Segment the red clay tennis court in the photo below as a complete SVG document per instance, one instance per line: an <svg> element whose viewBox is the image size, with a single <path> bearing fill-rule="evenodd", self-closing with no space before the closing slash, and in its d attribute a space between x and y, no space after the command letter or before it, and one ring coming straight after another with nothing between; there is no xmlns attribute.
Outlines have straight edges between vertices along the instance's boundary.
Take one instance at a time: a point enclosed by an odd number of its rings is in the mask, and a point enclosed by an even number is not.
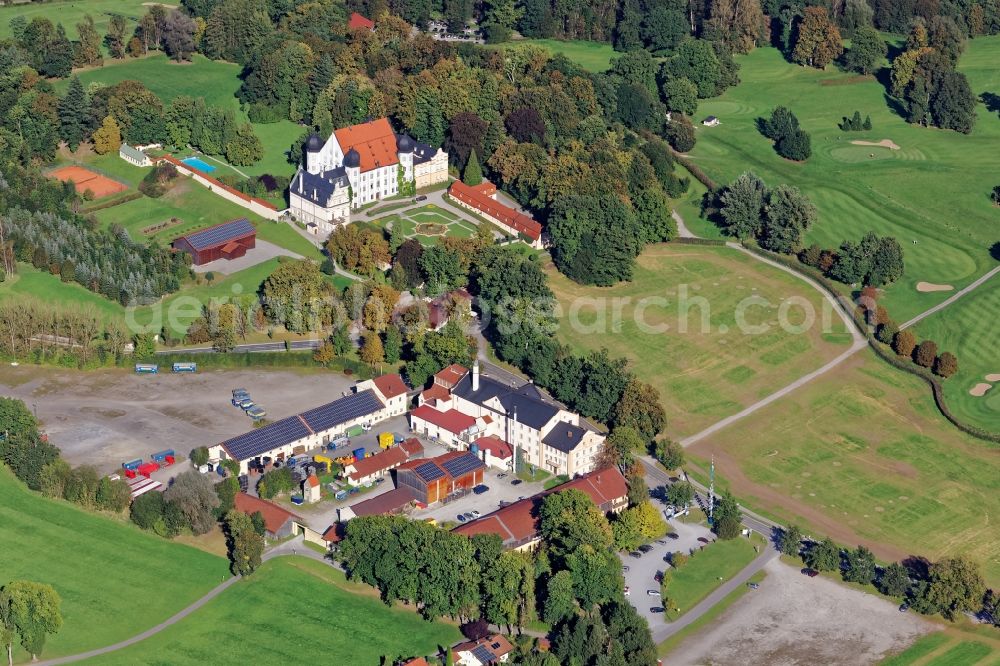
<svg viewBox="0 0 1000 666"><path fill-rule="evenodd" d="M48 176L64 182L72 180L78 193L82 194L89 189L96 199L127 190L128 186L111 179L80 166L65 166L49 172Z"/></svg>

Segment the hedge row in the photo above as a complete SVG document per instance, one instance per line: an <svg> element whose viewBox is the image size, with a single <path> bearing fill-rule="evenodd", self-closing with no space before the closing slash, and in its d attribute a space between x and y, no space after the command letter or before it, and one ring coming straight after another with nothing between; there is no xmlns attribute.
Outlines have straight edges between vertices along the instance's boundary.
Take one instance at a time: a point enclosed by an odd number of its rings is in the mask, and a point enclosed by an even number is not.
<svg viewBox="0 0 1000 666"><path fill-rule="evenodd" d="M894 352L875 338L864 319L858 308L851 307L849 312L856 326L864 334L869 345L877 356L894 367L918 377L930 385L936 406L944 417L957 428L965 433L982 440L1000 443L1000 434L965 423L952 413L946 402L941 381L929 371L897 356ZM754 253L780 263L814 280L838 300L843 297L835 285L815 268L803 264L794 258L769 252L760 248L750 241L744 241L744 247Z"/></svg>
<svg viewBox="0 0 1000 666"><path fill-rule="evenodd" d="M81 214L86 214L109 208L136 200L143 197L145 195L140 192L133 192L125 196L109 201L82 208L80 209Z"/></svg>
<svg viewBox="0 0 1000 666"><path fill-rule="evenodd" d="M692 237L679 237L672 240L671 242L689 245L714 246L725 246L727 241L719 239L711 239Z"/></svg>
<svg viewBox="0 0 1000 666"><path fill-rule="evenodd" d="M705 172L686 156L676 151L671 148L671 152L675 160L683 166L701 183L710 191L716 191L720 186L705 173Z"/></svg>

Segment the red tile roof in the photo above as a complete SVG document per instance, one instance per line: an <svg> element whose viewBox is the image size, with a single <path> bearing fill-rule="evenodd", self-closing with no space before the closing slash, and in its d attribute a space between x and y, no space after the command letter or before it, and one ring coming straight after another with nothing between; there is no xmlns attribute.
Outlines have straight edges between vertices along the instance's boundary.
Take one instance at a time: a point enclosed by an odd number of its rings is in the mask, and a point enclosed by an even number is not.
<svg viewBox="0 0 1000 666"><path fill-rule="evenodd" d="M323 540L329 543L337 543L344 539L344 527L343 523L334 523L325 530L322 536Z"/></svg>
<svg viewBox="0 0 1000 666"><path fill-rule="evenodd" d="M532 218L496 201L479 190L456 179L449 188L449 194L457 200L468 205L505 225L516 232L522 234L536 241L540 238L542 226Z"/></svg>
<svg viewBox="0 0 1000 666"><path fill-rule="evenodd" d="M381 471L391 469L408 460L408 455L406 451L400 447L394 446L369 457L357 461L351 465L356 470L349 474L348 478L355 481Z"/></svg>
<svg viewBox="0 0 1000 666"><path fill-rule="evenodd" d="M504 459L512 457L513 453L511 445L495 436L491 435L490 436L482 437L474 442L480 450L489 451L492 456Z"/></svg>
<svg viewBox="0 0 1000 666"><path fill-rule="evenodd" d="M397 512L414 500L413 496L410 491L404 488L397 488L385 493L349 506L356 516L382 515Z"/></svg>
<svg viewBox="0 0 1000 666"><path fill-rule="evenodd" d="M372 30L374 27L374 22L354 11L349 18L348 24L348 28L352 30L357 29L365 29Z"/></svg>
<svg viewBox="0 0 1000 666"><path fill-rule="evenodd" d="M388 399L405 394L408 390L400 375L396 373L379 376L373 380L375 384L384 397Z"/></svg>
<svg viewBox="0 0 1000 666"><path fill-rule="evenodd" d="M420 441L416 438L409 438L402 442L399 446L407 453L409 457L422 456L424 452L424 448Z"/></svg>
<svg viewBox="0 0 1000 666"><path fill-rule="evenodd" d="M398 159L396 137L387 119L381 118L369 122L338 129L334 131L337 141L345 155L352 149L356 150L359 154L361 159L360 170L364 172L380 167L390 166L398 163Z"/></svg>
<svg viewBox="0 0 1000 666"><path fill-rule="evenodd" d="M423 391L421 395L423 402L432 402L438 400L447 400L450 396L449 390L442 385L436 383L429 388Z"/></svg>
<svg viewBox="0 0 1000 666"><path fill-rule="evenodd" d="M320 482L317 476L311 475L307 478L307 482L310 487L316 487L320 485Z"/></svg>
<svg viewBox="0 0 1000 666"><path fill-rule="evenodd" d="M259 511L263 516L266 530L272 534L277 533L286 522L291 519L302 521L299 516L271 502L257 498L241 492L235 496L234 505L236 509L246 514L251 515Z"/></svg>
<svg viewBox="0 0 1000 666"><path fill-rule="evenodd" d="M547 494L572 489L576 489L588 494L597 506L627 497L627 485L624 477L615 466L596 471L520 501L511 504L481 518L461 525L452 531L470 537L476 534L498 534L504 542L527 542L536 535L539 527L536 506Z"/></svg>
<svg viewBox="0 0 1000 666"><path fill-rule="evenodd" d="M457 435L463 432L474 425L476 421L473 417L467 415L454 409L450 409L444 412L439 411L430 406L425 404L418 407L410 412L411 416L421 419L437 426Z"/></svg>
<svg viewBox="0 0 1000 666"><path fill-rule="evenodd" d="M429 666L428 663L424 657L417 657L408 661L404 662L402 666Z"/></svg>
<svg viewBox="0 0 1000 666"><path fill-rule="evenodd" d="M452 364L435 374L435 383L440 384L448 388L452 387L456 384L469 372L467 368L458 364Z"/></svg>

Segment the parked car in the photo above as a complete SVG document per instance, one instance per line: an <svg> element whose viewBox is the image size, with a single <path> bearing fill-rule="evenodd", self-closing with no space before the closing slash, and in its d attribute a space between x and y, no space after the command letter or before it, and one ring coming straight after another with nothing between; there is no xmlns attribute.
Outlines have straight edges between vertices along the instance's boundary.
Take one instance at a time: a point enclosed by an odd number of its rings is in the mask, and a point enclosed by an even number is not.
<svg viewBox="0 0 1000 666"><path fill-rule="evenodd" d="M463 514L462 514L466 519L467 520L472 520L478 517L478 515L476 515L472 512L467 512ZM477 513L479 512L474 512Z"/></svg>
<svg viewBox="0 0 1000 666"><path fill-rule="evenodd" d="M666 543L667 543L665 539L658 539L656 542L657 544L662 545L666 545Z"/></svg>
<svg viewBox="0 0 1000 666"><path fill-rule="evenodd" d="M624 589L624 596L630 596L630 590L629 586L625 586Z"/></svg>
<svg viewBox="0 0 1000 666"><path fill-rule="evenodd" d="M815 577L819 575L819 572L813 569L807 567L802 569L801 573L810 577Z"/></svg>
<svg viewBox="0 0 1000 666"><path fill-rule="evenodd" d="M637 549L643 553L647 553L653 550L652 546L648 544L644 544L642 545Z"/></svg>
<svg viewBox="0 0 1000 666"><path fill-rule="evenodd" d="M665 609L663 607L655 606L650 608L650 612L656 614L664 613Z"/></svg>
<svg viewBox="0 0 1000 666"><path fill-rule="evenodd" d="M503 479L507 477L507 473L499 473L497 476L498 479Z"/></svg>
<svg viewBox="0 0 1000 666"><path fill-rule="evenodd" d="M474 510L470 512L473 518L477 519L481 517L481 513L477 510Z"/></svg>
<svg viewBox="0 0 1000 666"><path fill-rule="evenodd" d="M516 486L521 484L524 482L520 479L516 478L511 481L511 485Z"/></svg>
<svg viewBox="0 0 1000 666"><path fill-rule="evenodd" d="M648 589L647 591L647 595L650 596L654 596L658 597L662 595L661 594L659 590L652 589Z"/></svg>
<svg viewBox="0 0 1000 666"><path fill-rule="evenodd" d="M904 613L908 612L909 606L909 604L904 602L904 603L899 606L899 612Z"/></svg>
<svg viewBox="0 0 1000 666"><path fill-rule="evenodd" d="M642 553L637 551L634 551L629 554L629 556L638 559L642 557Z"/></svg>
<svg viewBox="0 0 1000 666"><path fill-rule="evenodd" d="M708 538L704 537L699 537L698 536L697 541L707 544L711 543L711 542Z"/></svg>
<svg viewBox="0 0 1000 666"><path fill-rule="evenodd" d="M457 520L460 522L465 522L467 519L465 514L460 514L457 516Z"/></svg>
<svg viewBox="0 0 1000 666"><path fill-rule="evenodd" d="M628 565L623 565L623 572L625 573L629 572L630 568Z"/></svg>
<svg viewBox="0 0 1000 666"><path fill-rule="evenodd" d="M749 583L748 585L750 589L755 590L759 588L759 584L757 583Z"/></svg>
<svg viewBox="0 0 1000 666"><path fill-rule="evenodd" d="M679 535L676 533L672 532L667 534L667 537L673 540L675 540L679 539Z"/></svg>
<svg viewBox="0 0 1000 666"><path fill-rule="evenodd" d="M485 493L489 491L489 487L483 484L479 484L473 488L473 493L479 495Z"/></svg>
<svg viewBox="0 0 1000 666"><path fill-rule="evenodd" d="M658 570L654 576L654 578L655 582L660 583L662 583L663 579L663 572Z"/></svg>
<svg viewBox="0 0 1000 666"><path fill-rule="evenodd" d="M414 201L419 202L425 201L427 199L426 195L419 195L415 197Z"/></svg>

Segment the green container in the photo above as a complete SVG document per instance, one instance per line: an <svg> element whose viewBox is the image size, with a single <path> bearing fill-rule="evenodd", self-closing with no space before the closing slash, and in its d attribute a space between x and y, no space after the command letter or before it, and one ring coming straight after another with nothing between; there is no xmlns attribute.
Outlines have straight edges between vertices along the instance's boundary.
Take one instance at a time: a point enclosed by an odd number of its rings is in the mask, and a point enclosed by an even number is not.
<svg viewBox="0 0 1000 666"><path fill-rule="evenodd" d="M360 425L355 425L348 429L346 433L348 437L354 437L361 436L364 432L364 428Z"/></svg>

